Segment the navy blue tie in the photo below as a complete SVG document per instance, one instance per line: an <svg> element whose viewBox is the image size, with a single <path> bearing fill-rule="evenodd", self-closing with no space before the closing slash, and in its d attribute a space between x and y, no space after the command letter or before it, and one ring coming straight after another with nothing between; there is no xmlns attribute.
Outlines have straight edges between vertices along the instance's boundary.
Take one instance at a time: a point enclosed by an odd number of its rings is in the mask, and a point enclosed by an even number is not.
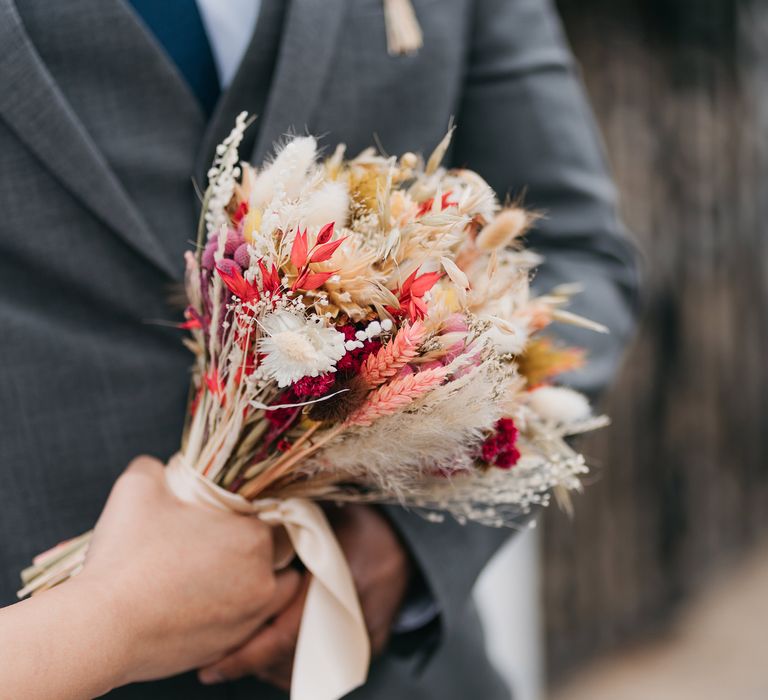
<svg viewBox="0 0 768 700"><path fill-rule="evenodd" d="M175 63L207 115L211 115L220 95L220 85L210 45L196 0L129 0L137 13L162 45L169 56Z"/></svg>

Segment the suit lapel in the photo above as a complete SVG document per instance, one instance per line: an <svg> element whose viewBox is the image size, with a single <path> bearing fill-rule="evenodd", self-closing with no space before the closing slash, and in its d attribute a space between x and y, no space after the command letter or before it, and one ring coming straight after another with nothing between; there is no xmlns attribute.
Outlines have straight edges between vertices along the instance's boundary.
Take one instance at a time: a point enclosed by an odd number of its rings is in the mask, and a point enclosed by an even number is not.
<svg viewBox="0 0 768 700"><path fill-rule="evenodd" d="M330 68L348 0L290 0L283 39L281 44L275 73L265 112L261 120L253 157L255 163L261 163L274 144L290 131L303 134L310 125L310 120L320 97L326 76Z"/></svg>
<svg viewBox="0 0 768 700"><path fill-rule="evenodd" d="M69 106L26 35L13 0L0 0L0 75L4 76L0 95L0 116L54 176L94 214L107 224L131 246L143 254L162 270L178 277L178 267L161 246Z"/></svg>

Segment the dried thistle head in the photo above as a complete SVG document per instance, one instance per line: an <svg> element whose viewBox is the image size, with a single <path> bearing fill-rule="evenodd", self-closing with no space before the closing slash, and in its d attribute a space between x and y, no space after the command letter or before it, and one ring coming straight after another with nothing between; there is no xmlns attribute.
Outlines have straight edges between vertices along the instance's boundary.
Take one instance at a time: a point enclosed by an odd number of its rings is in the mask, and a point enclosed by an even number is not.
<svg viewBox="0 0 768 700"><path fill-rule="evenodd" d="M338 380L333 388L333 392L341 392L326 400L311 405L306 413L312 420L331 423L341 423L363 404L369 391L369 387L358 374L350 378Z"/></svg>

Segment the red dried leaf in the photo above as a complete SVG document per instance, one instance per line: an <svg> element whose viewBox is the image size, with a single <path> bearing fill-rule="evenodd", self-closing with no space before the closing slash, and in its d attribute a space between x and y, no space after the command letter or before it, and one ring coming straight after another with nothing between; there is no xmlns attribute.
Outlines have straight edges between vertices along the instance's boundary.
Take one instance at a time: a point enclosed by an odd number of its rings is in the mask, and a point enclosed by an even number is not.
<svg viewBox="0 0 768 700"><path fill-rule="evenodd" d="M335 222L331 222L322 227L322 228L318 234L316 241L316 245L321 245L327 243L331 238L334 232Z"/></svg>
<svg viewBox="0 0 768 700"><path fill-rule="evenodd" d="M413 321L422 319L426 316L428 309L427 305L423 301L423 300L417 297L411 297L408 302L407 307L408 316Z"/></svg>
<svg viewBox="0 0 768 700"><path fill-rule="evenodd" d="M306 291L310 291L319 288L332 276L339 271L331 271L329 272L312 273L308 272L301 276L294 285L294 289L302 289Z"/></svg>
<svg viewBox="0 0 768 700"><path fill-rule="evenodd" d="M218 397L221 405L223 405L225 400L224 389L223 385L216 369L214 368L209 372L204 374L204 379L210 393L214 396Z"/></svg>
<svg viewBox="0 0 768 700"><path fill-rule="evenodd" d="M279 275L276 267L273 262L271 271L268 271L262 260L260 258L257 262L261 272L262 278L262 283L264 290L274 294L278 289L280 285Z"/></svg>
<svg viewBox="0 0 768 700"><path fill-rule="evenodd" d="M258 289L252 284L246 281L243 276L238 267L232 265L228 271L217 265L217 271L223 281L232 294L246 303L260 300L260 294Z"/></svg>
<svg viewBox="0 0 768 700"><path fill-rule="evenodd" d="M430 272L418 277L413 280L409 290L411 295L416 297L420 297L430 290L442 276L442 272Z"/></svg>
<svg viewBox="0 0 768 700"><path fill-rule="evenodd" d="M233 223L237 224L247 215L249 210L249 206L247 201L242 201L232 216Z"/></svg>
<svg viewBox="0 0 768 700"><path fill-rule="evenodd" d="M303 233L298 228L292 245L290 257L291 262L297 269L301 269L306 264L308 252L307 235L306 229Z"/></svg>
<svg viewBox="0 0 768 700"><path fill-rule="evenodd" d="M434 285L442 276L442 272L433 272L418 276L418 267L404 282L398 291L398 298L400 302L400 308L393 311L388 307L391 313L401 314L406 313L411 320L416 320L424 318L428 309L426 304L422 299L423 295L431 289Z"/></svg>
<svg viewBox="0 0 768 700"><path fill-rule="evenodd" d="M331 241L318 246L312 253L310 257L310 262L321 262L329 260L341 244L347 239L345 238L341 238L335 241Z"/></svg>
<svg viewBox="0 0 768 700"><path fill-rule="evenodd" d="M416 268L408 277L403 283L400 287L399 294L400 292L401 297L405 295L410 293L411 286L417 275L420 268Z"/></svg>
<svg viewBox="0 0 768 700"><path fill-rule="evenodd" d="M420 218L430 212L434 203L434 198L429 198L421 204L417 212L416 216ZM441 210L443 210L450 206L457 206L457 202L448 201L453 191L449 191L443 194L441 198Z"/></svg>
<svg viewBox="0 0 768 700"><path fill-rule="evenodd" d="M187 330L198 329L203 329L203 317L191 306L187 306L184 312L185 321L179 324L179 328Z"/></svg>

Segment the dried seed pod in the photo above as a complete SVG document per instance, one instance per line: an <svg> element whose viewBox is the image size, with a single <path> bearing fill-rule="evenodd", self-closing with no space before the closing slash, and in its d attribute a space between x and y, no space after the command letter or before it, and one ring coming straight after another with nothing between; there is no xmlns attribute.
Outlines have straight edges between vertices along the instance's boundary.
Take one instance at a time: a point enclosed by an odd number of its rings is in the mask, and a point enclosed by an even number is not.
<svg viewBox="0 0 768 700"><path fill-rule="evenodd" d="M358 408L363 404L370 388L359 375L349 379L337 381L333 388L333 392L341 392L326 400L315 403L308 407L307 414L312 420L333 423L341 423Z"/></svg>

